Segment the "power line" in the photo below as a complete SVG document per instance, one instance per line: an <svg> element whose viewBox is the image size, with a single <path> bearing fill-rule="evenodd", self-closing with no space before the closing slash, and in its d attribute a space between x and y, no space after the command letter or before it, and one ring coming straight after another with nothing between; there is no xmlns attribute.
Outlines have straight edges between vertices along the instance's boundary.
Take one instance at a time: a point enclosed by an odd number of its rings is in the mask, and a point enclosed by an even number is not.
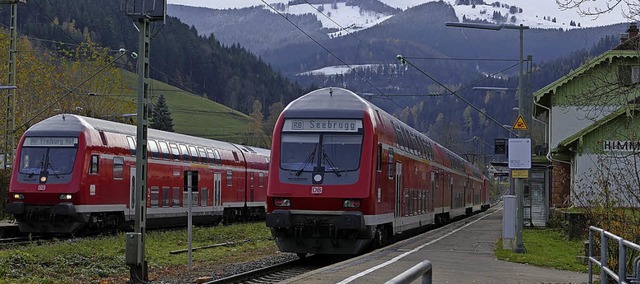
<svg viewBox="0 0 640 284"><path fill-rule="evenodd" d="M503 124L499 122L494 118L474 105L464 98L460 96L457 92L452 90L445 85L436 80L430 75L409 61L405 59L402 55L398 55L397 58L403 64L407 64L411 66L417 70L421 73L435 82L443 88L452 94L477 111L482 114L490 120L496 124L500 126L500 128L507 130L508 132L517 136L517 134L508 129L502 127Z"/></svg>

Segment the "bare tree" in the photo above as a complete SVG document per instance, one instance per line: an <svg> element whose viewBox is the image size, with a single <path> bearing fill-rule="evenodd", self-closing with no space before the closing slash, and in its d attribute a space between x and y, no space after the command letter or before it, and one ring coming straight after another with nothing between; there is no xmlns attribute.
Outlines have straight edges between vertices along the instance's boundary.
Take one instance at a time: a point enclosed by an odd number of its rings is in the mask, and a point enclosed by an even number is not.
<svg viewBox="0 0 640 284"><path fill-rule="evenodd" d="M581 16L592 16L596 18L603 14L613 12L616 8L620 8L625 18L635 21L640 17L640 1L634 0L608 0L604 1L586 0L556 0L556 2L561 9L573 9L578 11Z"/></svg>

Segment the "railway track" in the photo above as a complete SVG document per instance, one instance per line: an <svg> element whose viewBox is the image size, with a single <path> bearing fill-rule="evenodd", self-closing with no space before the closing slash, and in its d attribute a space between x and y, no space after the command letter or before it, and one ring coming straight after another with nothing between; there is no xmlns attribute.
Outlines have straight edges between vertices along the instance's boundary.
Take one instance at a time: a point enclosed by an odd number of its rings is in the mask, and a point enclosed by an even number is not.
<svg viewBox="0 0 640 284"><path fill-rule="evenodd" d="M205 283L207 284L230 283L275 283L289 279L305 273L325 267L349 258L348 256L336 256L315 255L307 257L257 269L223 278L218 279Z"/></svg>

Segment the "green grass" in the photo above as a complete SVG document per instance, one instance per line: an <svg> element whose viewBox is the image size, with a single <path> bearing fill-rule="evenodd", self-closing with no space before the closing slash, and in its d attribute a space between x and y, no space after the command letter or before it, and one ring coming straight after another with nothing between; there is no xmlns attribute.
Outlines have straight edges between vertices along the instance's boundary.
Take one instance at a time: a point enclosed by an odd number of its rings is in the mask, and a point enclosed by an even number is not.
<svg viewBox="0 0 640 284"><path fill-rule="evenodd" d="M527 229L523 230L523 244L526 249L526 254L521 254L513 253L513 251L503 249L502 244L502 239L499 239L495 253L498 259L512 262L529 264L543 267L582 272L588 272L588 266L577 260L575 256L584 255L582 241L576 240L569 240L565 234L547 228L542 229Z"/></svg>
<svg viewBox="0 0 640 284"><path fill-rule="evenodd" d="M18 247L17 248L0 250L0 283L95 283L99 281L106 283L124 283L129 276L128 268L125 264L125 237L123 232L117 235L82 239L76 242L62 241L47 245ZM192 248L234 241L233 245L195 250L191 253L194 265L221 266L230 262L247 261L258 259L277 250L267 227L262 222L258 223L211 227L194 227ZM157 231L148 231L146 235L146 259L149 265L150 280L159 274L179 273L186 270L188 259L188 253L169 254L170 252L187 248L187 230L163 232Z"/></svg>
<svg viewBox="0 0 640 284"><path fill-rule="evenodd" d="M149 88L150 92L149 97L154 102L161 94L164 95L172 115L175 132L200 137L238 143L242 143L248 140L248 136L253 136L253 133L247 133L247 126L252 120L250 116L208 99L182 90L167 84L158 81L152 80ZM122 71L123 80L125 81L125 85L134 90L130 95L130 99L137 101L137 78L135 74L127 71Z"/></svg>

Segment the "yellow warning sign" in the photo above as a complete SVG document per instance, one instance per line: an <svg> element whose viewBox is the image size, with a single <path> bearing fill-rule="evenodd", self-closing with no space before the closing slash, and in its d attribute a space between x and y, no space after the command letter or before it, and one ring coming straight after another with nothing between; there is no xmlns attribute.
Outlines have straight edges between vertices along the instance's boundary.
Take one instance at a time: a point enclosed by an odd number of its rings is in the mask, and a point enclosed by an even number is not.
<svg viewBox="0 0 640 284"><path fill-rule="evenodd" d="M519 115L519 116L515 122L512 127L512 129L517 130L528 130L527 124L525 122L522 116L523 115Z"/></svg>

